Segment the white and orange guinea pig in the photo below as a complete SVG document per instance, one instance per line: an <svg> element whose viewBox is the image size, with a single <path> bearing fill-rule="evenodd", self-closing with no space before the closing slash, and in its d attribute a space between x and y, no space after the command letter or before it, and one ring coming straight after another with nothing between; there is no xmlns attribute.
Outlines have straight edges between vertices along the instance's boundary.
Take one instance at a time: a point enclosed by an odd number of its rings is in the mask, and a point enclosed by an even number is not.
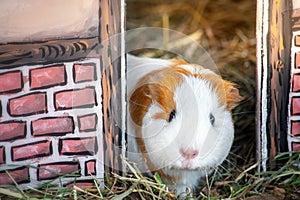
<svg viewBox="0 0 300 200"><path fill-rule="evenodd" d="M197 185L199 180L209 174L219 165L224 161L230 150L234 135L234 128L231 115L231 111L241 99L238 91L235 87L233 83L226 81L212 71L195 64L190 64L182 60L173 59L169 60L145 58L141 58L129 55L127 57L127 77L128 111L127 125L128 129L128 158L137 163L142 172L157 172L166 183L175 184L177 194L185 192L187 187L193 188Z"/></svg>

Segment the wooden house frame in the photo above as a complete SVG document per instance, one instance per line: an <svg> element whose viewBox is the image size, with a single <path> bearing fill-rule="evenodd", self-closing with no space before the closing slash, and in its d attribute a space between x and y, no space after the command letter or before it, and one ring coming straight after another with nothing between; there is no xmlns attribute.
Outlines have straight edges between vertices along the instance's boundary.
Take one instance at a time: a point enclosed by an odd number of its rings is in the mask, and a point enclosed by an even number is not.
<svg viewBox="0 0 300 200"><path fill-rule="evenodd" d="M299 92L297 88L300 83L298 78L299 70L299 57L297 56L299 51L299 36L300 2L296 0L291 0L287 1L281 0L265 0L261 1L257 1L257 107L256 111L257 133L257 160L261 162L261 169L266 171L268 167L272 168L276 166L274 159L279 152L296 151L300 151L300 144L298 120L298 101Z"/></svg>

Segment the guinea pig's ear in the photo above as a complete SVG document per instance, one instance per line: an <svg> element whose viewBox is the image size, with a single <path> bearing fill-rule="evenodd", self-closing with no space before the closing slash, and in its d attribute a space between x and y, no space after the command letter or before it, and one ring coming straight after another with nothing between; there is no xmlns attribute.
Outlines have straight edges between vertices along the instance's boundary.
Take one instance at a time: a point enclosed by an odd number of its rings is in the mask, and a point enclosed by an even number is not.
<svg viewBox="0 0 300 200"><path fill-rule="evenodd" d="M243 100L244 98L239 95L239 90L237 89L235 84L228 81L223 80L224 87L226 94L226 99L227 109L230 111L237 106L239 102Z"/></svg>

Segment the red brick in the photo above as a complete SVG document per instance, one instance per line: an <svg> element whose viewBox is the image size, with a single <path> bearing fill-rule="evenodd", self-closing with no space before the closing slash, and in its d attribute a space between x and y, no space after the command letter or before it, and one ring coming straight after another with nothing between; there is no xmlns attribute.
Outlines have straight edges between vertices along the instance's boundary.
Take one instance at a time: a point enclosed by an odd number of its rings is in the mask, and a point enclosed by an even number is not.
<svg viewBox="0 0 300 200"><path fill-rule="evenodd" d="M87 176L92 175L96 175L96 160L89 160L91 161L86 161L85 164L85 175Z"/></svg>
<svg viewBox="0 0 300 200"><path fill-rule="evenodd" d="M50 141L44 140L46 141L41 141L33 143L25 144L26 145L13 146L12 149L12 159L13 161L17 161L29 159L33 158L42 157L48 156L52 154L52 145Z"/></svg>
<svg viewBox="0 0 300 200"><path fill-rule="evenodd" d="M300 143L297 143L293 142L292 145L292 151L300 151Z"/></svg>
<svg viewBox="0 0 300 200"><path fill-rule="evenodd" d="M83 108L92 107L97 104L96 103L95 93L95 89L91 87L88 87L88 88L72 90L57 92L59 93L55 93L55 101L54 99L56 111L57 110L65 109L78 108Z"/></svg>
<svg viewBox="0 0 300 200"><path fill-rule="evenodd" d="M0 141L10 141L15 139L24 138L26 135L26 122L18 121L9 121L5 122L1 122L0 125Z"/></svg>
<svg viewBox="0 0 300 200"><path fill-rule="evenodd" d="M300 35L296 35L295 38L295 44L296 46L300 46Z"/></svg>
<svg viewBox="0 0 300 200"><path fill-rule="evenodd" d="M294 74L293 77L293 83L292 90L293 92L297 92L300 91L300 74Z"/></svg>
<svg viewBox="0 0 300 200"><path fill-rule="evenodd" d="M91 114L82 116L78 116L79 131L86 131L84 132L95 131L96 129L97 122L98 118L97 120L97 115L95 113Z"/></svg>
<svg viewBox="0 0 300 200"><path fill-rule="evenodd" d="M0 185L9 185L14 184L13 180L18 183L25 183L30 181L29 174L29 169L26 167L22 167L20 168L13 169L11 170L1 171L0 174Z"/></svg>
<svg viewBox="0 0 300 200"><path fill-rule="evenodd" d="M74 138L60 139L59 142L59 150L60 154L67 155L94 155L97 151L97 146L96 137L89 137L87 138Z"/></svg>
<svg viewBox="0 0 300 200"><path fill-rule="evenodd" d="M33 120L31 125L32 133L34 136L49 135L63 135L69 133L73 133L74 131L74 125L73 118L71 117L51 117L47 118L44 118L34 121Z"/></svg>
<svg viewBox="0 0 300 200"><path fill-rule="evenodd" d="M53 179L58 177L62 175L68 176L69 175L73 177L77 175L79 175L80 166L78 162L59 162L57 163L50 163L38 165L37 176L38 174L38 180L42 180Z"/></svg>
<svg viewBox="0 0 300 200"><path fill-rule="evenodd" d="M74 82L77 83L81 82L92 81L96 80L96 71L95 64L91 63L89 64L76 64L73 66Z"/></svg>
<svg viewBox="0 0 300 200"><path fill-rule="evenodd" d="M29 71L30 77L30 89L46 88L59 85L65 85L66 83L66 75L65 66L63 65L58 65L60 66L55 66L39 68L33 69Z"/></svg>
<svg viewBox="0 0 300 200"><path fill-rule="evenodd" d="M296 53L295 56L295 68L300 68L300 53Z"/></svg>
<svg viewBox="0 0 300 200"><path fill-rule="evenodd" d="M23 87L23 84L22 75L21 71L11 71L13 72L9 72L0 74L0 93L17 92L21 91Z"/></svg>
<svg viewBox="0 0 300 200"><path fill-rule="evenodd" d="M0 164L4 164L5 162L5 148L6 147L2 146L0 148Z"/></svg>
<svg viewBox="0 0 300 200"><path fill-rule="evenodd" d="M46 113L47 111L46 93L33 93L26 95L15 98L9 100L8 106L9 114L12 116L24 116L42 113Z"/></svg>
<svg viewBox="0 0 300 200"><path fill-rule="evenodd" d="M294 9L292 12L292 21L291 19L292 23L292 29L294 30L298 30L300 27L300 20L299 18L300 14L300 10L298 9Z"/></svg>
<svg viewBox="0 0 300 200"><path fill-rule="evenodd" d="M291 101L291 105L292 103L291 108L292 106L291 110L292 108L292 115L299 115L300 113L300 97L293 97Z"/></svg>
<svg viewBox="0 0 300 200"><path fill-rule="evenodd" d="M292 121L291 130L291 134L294 136L300 135L300 121Z"/></svg>
<svg viewBox="0 0 300 200"><path fill-rule="evenodd" d="M63 186L69 188L74 188L72 187L76 186L80 188L83 188L94 187L95 185L94 181L92 180L76 180L75 184L74 182L69 183Z"/></svg>
<svg viewBox="0 0 300 200"><path fill-rule="evenodd" d="M291 17L294 18L299 18L300 16L300 9L294 9L292 12L292 13Z"/></svg>

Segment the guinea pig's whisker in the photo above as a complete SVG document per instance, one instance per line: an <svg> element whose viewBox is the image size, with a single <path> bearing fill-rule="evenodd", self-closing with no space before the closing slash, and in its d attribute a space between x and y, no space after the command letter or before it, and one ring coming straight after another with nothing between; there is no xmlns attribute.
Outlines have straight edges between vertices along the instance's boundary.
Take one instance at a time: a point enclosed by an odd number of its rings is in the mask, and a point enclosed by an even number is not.
<svg viewBox="0 0 300 200"><path fill-rule="evenodd" d="M210 178L211 182L213 182L223 177L224 177L224 173L222 173L219 167L220 167L220 166L216 168Z"/></svg>
<svg viewBox="0 0 300 200"><path fill-rule="evenodd" d="M244 158L239 155L232 152L229 152L229 155L233 156L235 160L236 159L240 159L244 161L246 161Z"/></svg>
<svg viewBox="0 0 300 200"><path fill-rule="evenodd" d="M222 175L222 174L220 170L218 170L217 169L220 168L227 173L231 172L225 167L221 164L222 165L217 166L219 167L216 169L214 170L216 170L218 171L219 175L223 176Z"/></svg>
<svg viewBox="0 0 300 200"><path fill-rule="evenodd" d="M246 112L242 112L232 113L233 116L239 115L250 114L255 114L255 111L244 111Z"/></svg>
<svg viewBox="0 0 300 200"><path fill-rule="evenodd" d="M243 104L247 103L252 100L253 100L253 97L251 96L248 98L246 98L242 100L239 104L239 106L243 105Z"/></svg>
<svg viewBox="0 0 300 200"><path fill-rule="evenodd" d="M227 161L227 164L225 168L225 169L229 170L227 169L235 168L238 166L233 162L228 159L225 159L223 163L221 164L224 165L225 165Z"/></svg>

